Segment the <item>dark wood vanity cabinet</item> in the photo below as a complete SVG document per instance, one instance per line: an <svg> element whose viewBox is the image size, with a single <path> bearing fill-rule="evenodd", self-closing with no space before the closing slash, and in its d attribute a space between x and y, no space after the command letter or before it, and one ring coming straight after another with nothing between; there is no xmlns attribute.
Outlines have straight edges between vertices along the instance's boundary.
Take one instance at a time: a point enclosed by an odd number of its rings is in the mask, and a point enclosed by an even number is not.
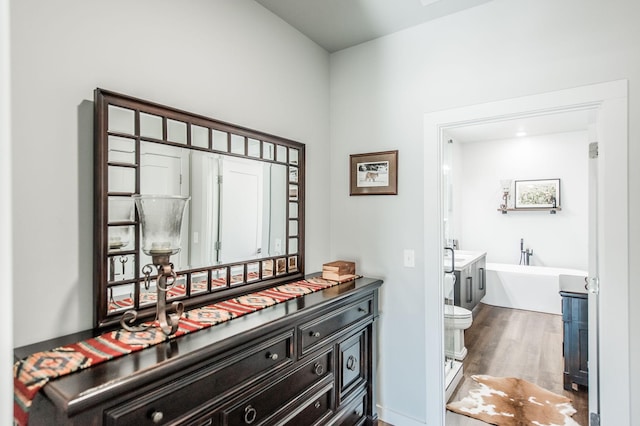
<svg viewBox="0 0 640 426"><path fill-rule="evenodd" d="M228 322L113 360L50 382L37 396L30 412L30 425L146 425L169 424L178 425L377 425L374 369L380 280L363 278L282 303ZM15 350L17 358L34 351L35 345Z"/></svg>
<svg viewBox="0 0 640 426"><path fill-rule="evenodd" d="M564 379L564 389L569 390L577 390L577 385L588 386L588 294L567 292L561 291L562 301L563 333Z"/></svg>

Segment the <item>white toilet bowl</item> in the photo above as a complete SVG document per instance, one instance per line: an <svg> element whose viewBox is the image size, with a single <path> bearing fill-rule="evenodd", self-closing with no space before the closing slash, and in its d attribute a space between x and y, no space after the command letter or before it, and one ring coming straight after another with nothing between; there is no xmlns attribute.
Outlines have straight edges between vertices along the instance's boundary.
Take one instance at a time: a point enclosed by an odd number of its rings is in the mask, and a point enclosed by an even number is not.
<svg viewBox="0 0 640 426"><path fill-rule="evenodd" d="M470 327L473 321L472 316L472 312L464 308L450 305L444 305L444 322L448 332L453 335L453 348L451 348L449 344L446 344L446 355L454 358L458 360L463 360L466 356L467 350L464 344L464 330Z"/></svg>

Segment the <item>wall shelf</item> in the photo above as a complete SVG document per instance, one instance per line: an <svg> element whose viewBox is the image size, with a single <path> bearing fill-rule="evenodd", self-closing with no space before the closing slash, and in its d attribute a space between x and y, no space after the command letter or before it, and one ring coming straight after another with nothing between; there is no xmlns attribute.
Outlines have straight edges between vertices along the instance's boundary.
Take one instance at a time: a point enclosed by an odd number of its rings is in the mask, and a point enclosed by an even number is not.
<svg viewBox="0 0 640 426"><path fill-rule="evenodd" d="M553 208L509 208L505 209L499 208L496 210L502 212L502 214L507 214L507 212L511 212L532 211L542 211L547 212L547 211L551 214L556 214L557 211L563 210L559 207L555 207Z"/></svg>

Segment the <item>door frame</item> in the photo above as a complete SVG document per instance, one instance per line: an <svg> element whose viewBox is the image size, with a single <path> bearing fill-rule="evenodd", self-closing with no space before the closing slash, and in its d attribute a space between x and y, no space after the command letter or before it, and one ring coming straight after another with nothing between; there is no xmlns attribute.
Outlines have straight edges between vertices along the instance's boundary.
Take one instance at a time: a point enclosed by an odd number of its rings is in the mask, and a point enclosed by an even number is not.
<svg viewBox="0 0 640 426"><path fill-rule="evenodd" d="M629 290L628 233L628 133L627 80L608 82L424 114L424 263L435 267L425 267L424 283L440 283L425 287L426 372L428 378L425 382L427 399L425 416L427 423L444 425L445 410L443 369L444 361L443 301L442 216L441 171L443 134L447 129L540 114L551 114L578 108L594 110L599 144L598 207L599 232L598 237L600 294L599 299L599 328L590 327L590 341L594 341L593 336L599 336L600 345L598 352L599 392L592 392L599 397L600 424L630 424L630 409L629 308L627 303ZM599 404L590 397L590 410Z"/></svg>

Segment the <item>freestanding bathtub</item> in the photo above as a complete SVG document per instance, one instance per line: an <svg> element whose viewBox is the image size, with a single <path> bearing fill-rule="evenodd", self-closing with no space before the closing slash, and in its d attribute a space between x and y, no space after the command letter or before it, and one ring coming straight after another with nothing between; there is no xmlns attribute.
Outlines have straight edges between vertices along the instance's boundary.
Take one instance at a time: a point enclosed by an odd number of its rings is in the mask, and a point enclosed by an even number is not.
<svg viewBox="0 0 640 426"><path fill-rule="evenodd" d="M482 302L490 305L548 313L561 315L560 276L576 277L576 281L587 276L587 272L581 270L561 268L491 263L486 263L486 278L487 290Z"/></svg>

